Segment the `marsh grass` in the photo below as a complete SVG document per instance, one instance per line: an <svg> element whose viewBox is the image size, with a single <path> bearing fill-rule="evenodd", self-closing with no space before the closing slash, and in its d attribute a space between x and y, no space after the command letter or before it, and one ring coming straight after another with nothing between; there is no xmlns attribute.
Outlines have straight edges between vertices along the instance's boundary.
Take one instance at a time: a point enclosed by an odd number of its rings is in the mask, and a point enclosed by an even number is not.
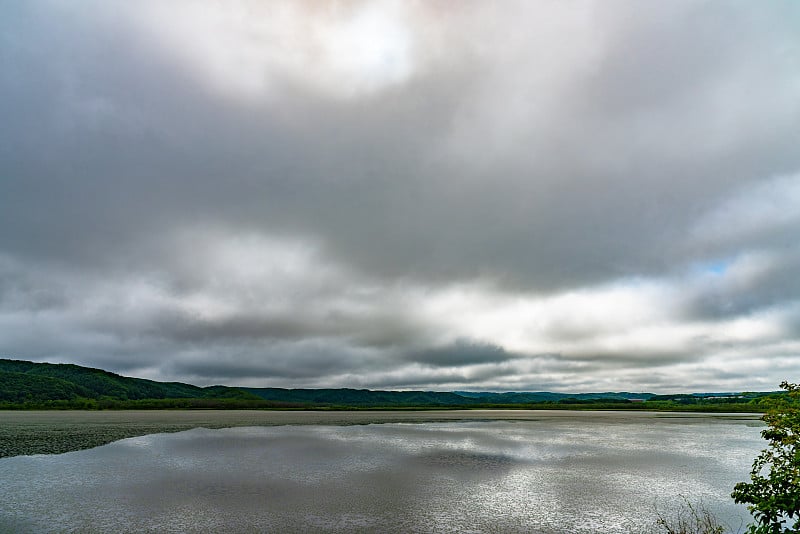
<svg viewBox="0 0 800 534"><path fill-rule="evenodd" d="M738 534L742 530L742 525L735 529L721 523L714 514L702 502L692 503L686 496L681 496L682 502L679 506L667 512L656 510L656 520L653 534Z"/></svg>

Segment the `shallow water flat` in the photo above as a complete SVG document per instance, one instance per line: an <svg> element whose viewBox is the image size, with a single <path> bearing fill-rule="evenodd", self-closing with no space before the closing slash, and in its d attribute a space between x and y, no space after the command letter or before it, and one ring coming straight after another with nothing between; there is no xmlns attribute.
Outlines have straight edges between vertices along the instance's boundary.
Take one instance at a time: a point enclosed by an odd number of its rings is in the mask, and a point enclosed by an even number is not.
<svg viewBox="0 0 800 534"><path fill-rule="evenodd" d="M655 519L656 508L669 512L683 495L706 504L736 530L748 517L745 508L733 505L729 497L733 484L746 478L750 463L762 445L759 422L749 417L602 412L469 412L366 412L157 414L140 416L148 421L187 422L186 417L251 425L217 430L198 428L180 433L139 436L93 449L59 455L22 456L0 460L0 530L20 532L359 532L635 532L645 530Z"/></svg>
<svg viewBox="0 0 800 534"><path fill-rule="evenodd" d="M632 420L677 418L682 421L709 420L709 414L677 414L642 412L543 410L442 410L420 411L275 411L253 410L161 410L132 411L0 411L0 458L19 455L42 454L56 454L100 446L120 439L156 433L181 431L199 427L210 428L315 424L343 425L398 422L420 422L470 420L551 420L557 419L613 421L617 419ZM728 421L731 417L756 420L758 415L721 415Z"/></svg>

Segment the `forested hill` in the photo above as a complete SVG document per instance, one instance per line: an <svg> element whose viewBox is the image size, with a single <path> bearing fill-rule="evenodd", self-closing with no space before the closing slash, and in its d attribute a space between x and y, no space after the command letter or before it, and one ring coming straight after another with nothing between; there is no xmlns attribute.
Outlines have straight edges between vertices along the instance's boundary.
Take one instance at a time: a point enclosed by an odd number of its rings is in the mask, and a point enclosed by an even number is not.
<svg viewBox="0 0 800 534"><path fill-rule="evenodd" d="M621 401L628 402L633 399L646 399L654 395L649 393L593 393L571 394L547 392L509 392L505 393L487 392L477 392L389 391L341 388L337 389L294 389L272 388L241 388L266 400L315 404L317 405L378 406L464 406L487 405L510 405L549 402L572 401L578 402L589 401Z"/></svg>
<svg viewBox="0 0 800 534"><path fill-rule="evenodd" d="M451 392L415 391L387 391L343 388L337 389L294 389L272 388L242 388L246 391L254 394L265 400L298 403L319 406L376 407L412 406L427 407L467 406L476 405L482 402L476 399L467 398Z"/></svg>
<svg viewBox="0 0 800 534"><path fill-rule="evenodd" d="M100 369L84 367L72 364L54 364L4 359L0 359L0 403L15 404L67 401L81 407L81 401L87 401L87 407L92 407L92 401L138 401L154 399L222 399L259 400L255 396L240 389L221 386L202 387L176 382L159 382L143 379L126 377Z"/></svg>
<svg viewBox="0 0 800 534"><path fill-rule="evenodd" d="M344 388L336 389L242 388L223 386L200 387L178 382L163 382L127 377L103 370L70 364L54 364L5 359L0 359L0 409L71 408L97 409L110 408L318 408L442 408L446 407L606 409L700 410L705 411L759 411L761 399L773 393L732 394L728 393L664 395L619 392L570 394L547 392L486 392L382 391Z"/></svg>

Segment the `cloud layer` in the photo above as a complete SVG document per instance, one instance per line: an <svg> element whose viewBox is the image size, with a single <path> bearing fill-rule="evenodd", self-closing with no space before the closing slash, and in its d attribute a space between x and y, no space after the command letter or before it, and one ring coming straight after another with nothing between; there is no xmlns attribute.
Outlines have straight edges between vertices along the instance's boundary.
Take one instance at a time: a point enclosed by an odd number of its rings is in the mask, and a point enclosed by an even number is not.
<svg viewBox="0 0 800 534"><path fill-rule="evenodd" d="M800 151L800 10L794 2L673 2L657 6L626 2L514 2L502 10L487 3L336 2L96 2L79 7L43 0L0 7L0 355L37 360L74 362L157 379L270 386L673 391L767 389L800 373Z"/></svg>

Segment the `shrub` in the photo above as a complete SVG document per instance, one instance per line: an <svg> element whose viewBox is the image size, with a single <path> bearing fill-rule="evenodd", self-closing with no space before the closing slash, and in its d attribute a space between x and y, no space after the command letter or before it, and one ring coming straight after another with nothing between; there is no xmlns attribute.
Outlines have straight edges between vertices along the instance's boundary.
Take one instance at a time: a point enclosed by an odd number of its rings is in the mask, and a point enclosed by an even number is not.
<svg viewBox="0 0 800 534"><path fill-rule="evenodd" d="M780 387L786 390L787 394L772 400L772 405L762 419L766 422L767 428L761 432L763 438L768 441L768 445L754 461L750 475L751 483L743 482L736 484L732 496L737 503L746 503L757 524L750 526L748 532L755 534L777 534L787 532L800 532L800 449L797 444L800 439L800 385L783 382ZM787 522L792 522L791 527L785 526Z"/></svg>

